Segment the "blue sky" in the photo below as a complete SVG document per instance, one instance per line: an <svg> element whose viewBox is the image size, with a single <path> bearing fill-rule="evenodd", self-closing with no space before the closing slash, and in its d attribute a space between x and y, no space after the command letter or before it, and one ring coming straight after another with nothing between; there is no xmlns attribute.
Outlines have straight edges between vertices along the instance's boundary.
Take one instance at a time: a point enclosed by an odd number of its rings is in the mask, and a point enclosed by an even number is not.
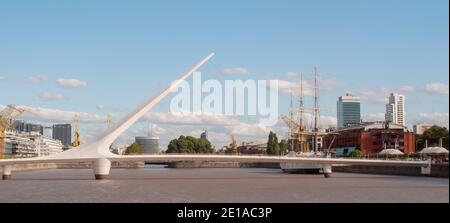
<svg viewBox="0 0 450 223"><path fill-rule="evenodd" d="M205 78L223 79L278 79L293 82L297 79L285 77L287 72L304 72L308 79L316 64L322 77L329 86L321 92L321 106L327 110L323 112L323 116L335 116L337 97L348 91L363 97L362 106L363 117L378 119L384 111L382 100L389 91L400 91L407 96L408 123L433 122L448 125L449 23L448 0L422 1L251 1L43 1L0 1L0 87L4 92L0 98L0 105L15 104L68 111L76 111L102 116L108 113L129 111L165 86L207 53L216 52L214 59L201 69ZM77 79L87 86L69 88L57 84L56 79ZM249 71L247 75L223 75L221 70L233 67L242 67ZM154 109L155 112L167 112L170 97ZM280 101L280 113L287 113L288 105L287 94ZM50 94L64 100L44 100ZM188 134L199 127L185 127ZM216 130L218 135L227 133ZM165 125L166 133L170 127Z"/></svg>

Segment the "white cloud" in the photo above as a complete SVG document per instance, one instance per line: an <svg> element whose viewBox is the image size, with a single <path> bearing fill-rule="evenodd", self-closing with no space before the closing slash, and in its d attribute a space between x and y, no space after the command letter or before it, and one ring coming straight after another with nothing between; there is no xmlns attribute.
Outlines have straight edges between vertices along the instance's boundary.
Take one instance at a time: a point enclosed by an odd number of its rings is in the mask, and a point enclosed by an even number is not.
<svg viewBox="0 0 450 223"><path fill-rule="evenodd" d="M362 115L362 118L364 122L383 121L385 120L385 113L367 113Z"/></svg>
<svg viewBox="0 0 450 223"><path fill-rule="evenodd" d="M262 125L258 123L254 124L244 123L239 123L238 125L228 126L227 128L230 132L231 134L236 135L243 136L260 137L264 137L269 134L269 133L272 129L266 126Z"/></svg>
<svg viewBox="0 0 450 223"><path fill-rule="evenodd" d="M66 100L69 99L64 96L65 95L59 94L55 94L48 92L44 91L46 92L42 92L39 96L40 99L46 101L53 101L62 100Z"/></svg>
<svg viewBox="0 0 450 223"><path fill-rule="evenodd" d="M377 90L373 90L369 88L363 88L359 95L362 100L378 104L386 104L388 103L388 99L390 92L387 88L381 88Z"/></svg>
<svg viewBox="0 0 450 223"><path fill-rule="evenodd" d="M235 117L229 116L213 114L194 114L190 112L182 113L166 113L154 112L150 112L144 115L144 119L153 123L159 123L181 125L236 125L240 122Z"/></svg>
<svg viewBox="0 0 450 223"><path fill-rule="evenodd" d="M326 116L322 115L321 117L320 115L320 126L323 128L333 127L337 127L337 118L332 116Z"/></svg>
<svg viewBox="0 0 450 223"><path fill-rule="evenodd" d="M300 80L295 82L283 80L278 80L278 85L279 91L280 93L291 94L291 90L295 96L299 96L300 94L301 81ZM320 79L319 82L319 92L322 91L329 91L333 89L338 83L335 78L331 78L333 79ZM309 81L305 79L303 81L303 94L306 96L312 96L313 94L314 89L313 88L314 84L310 81ZM292 72L288 72L288 74L294 75L294 73Z"/></svg>
<svg viewBox="0 0 450 223"><path fill-rule="evenodd" d="M249 74L249 72L246 68L240 67L234 67L230 68L226 68L222 69L222 74L232 74L245 75Z"/></svg>
<svg viewBox="0 0 450 223"><path fill-rule="evenodd" d="M426 85L425 90L430 93L434 94L449 95L449 85L444 83L431 83Z"/></svg>
<svg viewBox="0 0 450 223"><path fill-rule="evenodd" d="M289 94L292 92L294 96L299 96L300 94L300 86L301 82L300 81L296 82L292 82L284 80L278 80L278 88L280 93ZM305 96L309 96L313 95L313 89L311 85L309 83L304 80L303 83L303 93Z"/></svg>
<svg viewBox="0 0 450 223"><path fill-rule="evenodd" d="M35 107L24 106L20 106L27 110L32 112L32 114L25 112L24 117L35 120L45 122L60 123L58 122L71 123L73 120L76 114L80 123L106 123L107 117L98 115L96 114L92 114L85 112L69 111L49 108Z"/></svg>
<svg viewBox="0 0 450 223"><path fill-rule="evenodd" d="M286 73L286 77L289 78L294 78L302 76L299 74L301 73L296 72L292 72L290 71Z"/></svg>
<svg viewBox="0 0 450 223"><path fill-rule="evenodd" d="M403 92L410 92L415 90L415 87L410 85L403 85L399 87L398 90L398 91Z"/></svg>
<svg viewBox="0 0 450 223"><path fill-rule="evenodd" d="M416 123L421 123L434 124L448 127L449 125L449 113L420 113L417 121L416 119Z"/></svg>
<svg viewBox="0 0 450 223"><path fill-rule="evenodd" d="M336 127L337 125L337 118L333 116L325 115L320 115L319 118L319 127L322 128ZM312 125L312 115L313 114L309 113L304 114L304 115L307 128L310 128ZM285 122L281 121L279 123L283 128L286 127L287 127L287 124ZM298 116L294 116L294 120L298 120Z"/></svg>
<svg viewBox="0 0 450 223"><path fill-rule="evenodd" d="M329 91L331 90L338 85L336 78L332 77L334 78L328 79L324 79L320 78L319 81L319 89L322 91Z"/></svg>
<svg viewBox="0 0 450 223"><path fill-rule="evenodd" d="M87 86L87 82L75 79L66 79L60 78L56 80L57 84L61 87L68 88L76 88L85 87Z"/></svg>
<svg viewBox="0 0 450 223"><path fill-rule="evenodd" d="M4 76L0 76L0 81L8 79Z"/></svg>
<svg viewBox="0 0 450 223"><path fill-rule="evenodd" d="M34 76L29 76L26 80L32 83L35 83L36 84L48 81L48 77L44 75L36 75Z"/></svg>

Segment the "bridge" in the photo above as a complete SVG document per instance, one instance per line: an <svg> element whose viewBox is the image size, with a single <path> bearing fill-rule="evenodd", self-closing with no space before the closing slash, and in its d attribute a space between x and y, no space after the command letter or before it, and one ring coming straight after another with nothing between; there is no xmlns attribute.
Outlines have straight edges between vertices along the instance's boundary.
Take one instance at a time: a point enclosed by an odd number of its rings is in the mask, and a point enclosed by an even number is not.
<svg viewBox="0 0 450 223"><path fill-rule="evenodd" d="M193 161L219 161L247 163L257 162L260 163L296 163L321 165L324 173L324 177L330 177L332 172L332 166L340 164L353 165L401 166L422 167L423 173L429 173L431 163L427 161L375 160L336 159L328 158L313 158L278 156L247 156L225 155L150 155L128 156L117 155L110 152L109 147L116 139L146 113L164 98L168 94L176 88L181 82L185 80L196 71L204 64L214 56L213 52L196 64L179 78L173 82L159 93L109 129L97 137L91 142L69 150L53 155L42 157L14 159L0 159L0 165L2 168L2 180L10 180L13 165L18 164L47 163L69 163L92 162L94 175L97 180L107 179L110 171L112 161L137 161L160 162Z"/></svg>

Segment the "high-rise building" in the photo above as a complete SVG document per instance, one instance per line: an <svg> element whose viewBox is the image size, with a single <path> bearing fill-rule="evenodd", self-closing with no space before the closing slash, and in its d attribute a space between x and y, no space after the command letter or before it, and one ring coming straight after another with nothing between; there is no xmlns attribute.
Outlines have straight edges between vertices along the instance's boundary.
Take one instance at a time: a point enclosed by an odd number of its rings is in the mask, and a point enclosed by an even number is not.
<svg viewBox="0 0 450 223"><path fill-rule="evenodd" d="M65 148L69 148L71 144L72 130L71 124L55 124L57 125L53 125L53 129L52 138L55 139L60 140L64 146Z"/></svg>
<svg viewBox="0 0 450 223"><path fill-rule="evenodd" d="M354 96L350 93L346 93L346 95L339 97L339 99L337 102L337 114L338 128L348 127L348 126L352 125L356 125L361 123L360 97Z"/></svg>
<svg viewBox="0 0 450 223"><path fill-rule="evenodd" d="M44 133L44 127L41 125L29 123L26 123L25 126L25 132L39 132L40 135L43 135Z"/></svg>
<svg viewBox="0 0 450 223"><path fill-rule="evenodd" d="M29 133L34 132L38 133L41 135L45 134L44 133L44 128L42 125L36 124L28 123L22 120L17 120L11 127L11 129L13 129L19 132L25 132Z"/></svg>
<svg viewBox="0 0 450 223"><path fill-rule="evenodd" d="M203 139L208 139L208 132L207 131L203 131L205 132L201 133L200 138Z"/></svg>
<svg viewBox="0 0 450 223"><path fill-rule="evenodd" d="M22 120L18 120L14 122L10 128L15 130L19 132L25 132L25 123L26 125L25 121Z"/></svg>
<svg viewBox="0 0 450 223"><path fill-rule="evenodd" d="M388 122L405 126L406 121L405 116L406 116L405 111L405 96L397 93L391 93L389 97L389 102L386 106L385 120Z"/></svg>
<svg viewBox="0 0 450 223"><path fill-rule="evenodd" d="M415 134L422 135L425 131L435 125L429 124L417 124L413 126L413 130Z"/></svg>

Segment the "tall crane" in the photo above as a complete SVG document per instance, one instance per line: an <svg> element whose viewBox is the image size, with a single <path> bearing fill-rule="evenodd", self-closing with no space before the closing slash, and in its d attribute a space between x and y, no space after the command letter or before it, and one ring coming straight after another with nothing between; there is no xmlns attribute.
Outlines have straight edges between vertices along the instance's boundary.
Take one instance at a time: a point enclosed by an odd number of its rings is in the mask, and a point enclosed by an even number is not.
<svg viewBox="0 0 450 223"><path fill-rule="evenodd" d="M78 124L78 116L79 115L75 114L74 119L74 142L72 142L72 146L75 147L77 147L81 145L80 138L79 140Z"/></svg>
<svg viewBox="0 0 450 223"><path fill-rule="evenodd" d="M234 155L238 154L237 145L236 139L235 138L233 134L231 137L232 141L231 146L231 154Z"/></svg>
<svg viewBox="0 0 450 223"><path fill-rule="evenodd" d="M5 152L5 144L6 130L12 126L17 120L17 119L20 115L26 111L25 109L17 107L16 105L7 105L5 109L0 112L0 159L2 159L6 156L4 156Z"/></svg>
<svg viewBox="0 0 450 223"><path fill-rule="evenodd" d="M107 116L107 128L109 129L111 127L112 123L112 117L109 113Z"/></svg>

